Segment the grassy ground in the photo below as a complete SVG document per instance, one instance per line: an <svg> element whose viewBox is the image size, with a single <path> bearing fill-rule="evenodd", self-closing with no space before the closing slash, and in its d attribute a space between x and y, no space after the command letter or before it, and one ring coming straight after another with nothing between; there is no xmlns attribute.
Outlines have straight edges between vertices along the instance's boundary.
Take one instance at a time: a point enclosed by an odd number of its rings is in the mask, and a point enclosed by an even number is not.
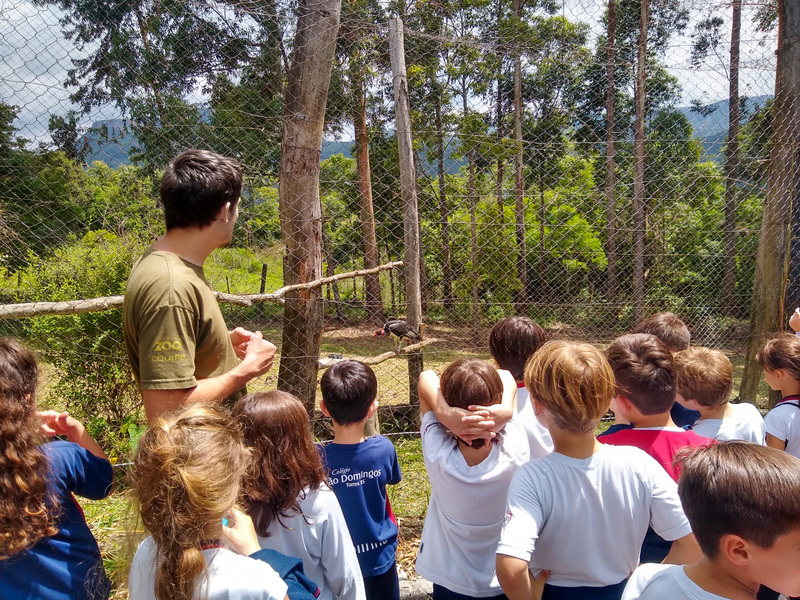
<svg viewBox="0 0 800 600"><path fill-rule="evenodd" d="M419 435L413 433L393 436L403 474L403 482L389 489L389 497L400 526L400 541L398 551L398 565L408 573L413 572L413 565L430 493L430 489L422 458ZM127 491L123 489L105 500L96 502L82 501L88 523L100 543L109 573L115 581L116 598L127 598L126 581L128 563L141 537L141 528L130 505ZM442 340L425 349L425 366L440 372L444 365L459 357L470 356L488 359L489 355L479 349L485 346L485 341L477 339L465 329L438 327L428 329L427 337ZM339 353L347 357L364 357L375 356L393 348L393 341L372 336L373 330L367 326L355 327L338 327L325 332L321 354ZM408 402L408 374L406 360L394 358L374 366L379 382L379 399L383 405L404 404ZM250 387L253 389L274 389L277 383L277 368ZM731 354L737 389L743 368L743 356ZM273 327L261 327L266 337L276 343L280 349L280 329ZM767 399L767 387L762 383L759 400L765 407ZM609 423L602 423L598 431L606 428ZM124 473L124 467L119 467L118 474Z"/></svg>

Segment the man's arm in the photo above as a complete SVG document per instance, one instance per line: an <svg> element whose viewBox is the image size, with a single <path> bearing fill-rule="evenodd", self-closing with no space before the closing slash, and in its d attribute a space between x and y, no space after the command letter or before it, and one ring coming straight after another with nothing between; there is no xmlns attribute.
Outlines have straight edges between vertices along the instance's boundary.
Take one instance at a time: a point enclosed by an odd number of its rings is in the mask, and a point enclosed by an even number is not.
<svg viewBox="0 0 800 600"><path fill-rule="evenodd" d="M221 401L246 385L248 381L267 372L272 366L276 350L275 346L263 338L262 332L254 332L249 340L243 360L235 367L226 373L215 377L199 380L196 386L184 389L164 390L143 389L142 393L148 422L164 414L187 404L206 401L217 402Z"/></svg>

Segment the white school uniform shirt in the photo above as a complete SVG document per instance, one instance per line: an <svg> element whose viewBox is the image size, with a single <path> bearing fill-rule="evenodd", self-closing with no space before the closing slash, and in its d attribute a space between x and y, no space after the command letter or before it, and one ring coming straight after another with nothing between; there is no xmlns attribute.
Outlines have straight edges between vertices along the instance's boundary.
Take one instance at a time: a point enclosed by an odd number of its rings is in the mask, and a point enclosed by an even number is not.
<svg viewBox="0 0 800 600"><path fill-rule="evenodd" d="M269 537L258 537L261 547L274 550L302 560L305 573L320 589L318 600L366 600L365 589L356 552L339 504L334 492L323 483L318 490L305 490L297 500L303 514L292 513L289 517L281 516L272 521L268 529Z"/></svg>
<svg viewBox="0 0 800 600"><path fill-rule="evenodd" d="M594 455L585 459L574 459L557 452L529 462L518 469L509 488L505 520L497 553L527 561L534 574L543 569L551 570L548 584L566 587L615 585L628 577L638 564L639 552L649 524L664 540L673 541L692 533L677 493L677 484L654 459L636 447L602 445Z"/></svg>
<svg viewBox="0 0 800 600"><path fill-rule="evenodd" d="M771 410L767 414L764 418L766 429L766 433L786 442L786 446L785 451L794 456L800 459L800 408L798 408L798 400L789 400L778 404Z"/></svg>
<svg viewBox="0 0 800 600"><path fill-rule="evenodd" d="M539 458L552 452L554 446L549 432L538 420L534 412L533 406L529 396L529 392L526 387L517 388L517 409L516 413L518 422L524 429L529 442L531 459Z"/></svg>
<svg viewBox="0 0 800 600"><path fill-rule="evenodd" d="M423 415L421 427L423 456L431 485L431 494L415 568L419 575L454 592L478 598L503 594L495 573L495 553L499 539L505 510L505 499L508 487L517 468L529 460L529 450L525 432L515 417L505 427L485 459L477 465L468 466L452 435L437 419L433 412L429 411Z"/></svg>
<svg viewBox="0 0 800 600"><path fill-rule="evenodd" d="M194 597L198 599L219 600L284 600L287 593L287 585L267 562L237 554L225 548L211 548L202 551L208 567L208 579L202 573L197 581ZM158 547L153 539L149 536L140 545L132 562L128 580L131 600L155 600L156 553Z"/></svg>
<svg viewBox="0 0 800 600"><path fill-rule="evenodd" d="M705 591L690 579L685 573L683 565L651 564L642 565L636 569L630 578L623 593L621 600L727 600L727 598Z"/></svg>
<svg viewBox="0 0 800 600"><path fill-rule="evenodd" d="M757 408L749 403L731 404L733 414L729 417L727 416L723 419L700 419L692 426L692 430L699 435L718 441L739 440L750 442L759 445L765 445L765 425L764 420Z"/></svg>

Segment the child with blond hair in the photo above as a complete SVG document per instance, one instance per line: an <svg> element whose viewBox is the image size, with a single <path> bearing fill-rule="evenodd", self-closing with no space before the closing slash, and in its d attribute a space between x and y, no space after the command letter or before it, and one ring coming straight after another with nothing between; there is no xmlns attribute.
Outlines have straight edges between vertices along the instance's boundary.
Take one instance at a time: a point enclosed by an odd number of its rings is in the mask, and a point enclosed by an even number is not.
<svg viewBox="0 0 800 600"><path fill-rule="evenodd" d="M719 441L736 440L746 441L760 445L765 444L765 426L763 418L757 408L749 403L732 404L729 400L733 387L733 375L730 360L720 351L702 347L693 347L675 354L677 395L675 400L688 409L698 411L701 415L692 427L692 431L699 435Z"/></svg>
<svg viewBox="0 0 800 600"><path fill-rule="evenodd" d="M529 600L541 570L551 572L542 597L546 600L575 600L583 598L598 600L619 600L629 574L638 565L639 551L649 524L662 537L674 543L666 561L685 565L700 554L678 497L676 483L654 459L638 448L600 444L593 435L597 424L607 411L615 389L613 373L604 355L591 345L555 341L544 345L525 366L525 381L538 419L550 430L555 452L521 466L516 472L509 488L505 521L497 551L497 575L509 600Z"/></svg>
<svg viewBox="0 0 800 600"><path fill-rule="evenodd" d="M765 380L771 389L780 391L782 398L765 417L766 445L788 452L794 456L800 458L800 405L800 338L792 334L784 333L768 341L757 355L757 360L763 368Z"/></svg>

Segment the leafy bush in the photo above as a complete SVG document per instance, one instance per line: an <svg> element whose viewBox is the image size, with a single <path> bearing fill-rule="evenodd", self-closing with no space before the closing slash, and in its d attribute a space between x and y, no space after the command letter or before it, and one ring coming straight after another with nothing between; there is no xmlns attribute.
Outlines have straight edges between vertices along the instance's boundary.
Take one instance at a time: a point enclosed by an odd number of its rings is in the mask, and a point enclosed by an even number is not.
<svg viewBox="0 0 800 600"><path fill-rule="evenodd" d="M49 399L54 406L62 406L83 422L111 454L124 455L138 436L136 422L140 419L141 397L135 385L124 349L120 309L74 315L37 317L30 320L27 327L28 339L39 351L42 358L54 368L57 380L49 391ZM119 237L107 231L100 230L87 233L82 239L73 241L59 248L48 258L34 259L26 275L33 299L43 301L62 301L122 294L132 263L143 252L143 243L131 236Z"/></svg>

